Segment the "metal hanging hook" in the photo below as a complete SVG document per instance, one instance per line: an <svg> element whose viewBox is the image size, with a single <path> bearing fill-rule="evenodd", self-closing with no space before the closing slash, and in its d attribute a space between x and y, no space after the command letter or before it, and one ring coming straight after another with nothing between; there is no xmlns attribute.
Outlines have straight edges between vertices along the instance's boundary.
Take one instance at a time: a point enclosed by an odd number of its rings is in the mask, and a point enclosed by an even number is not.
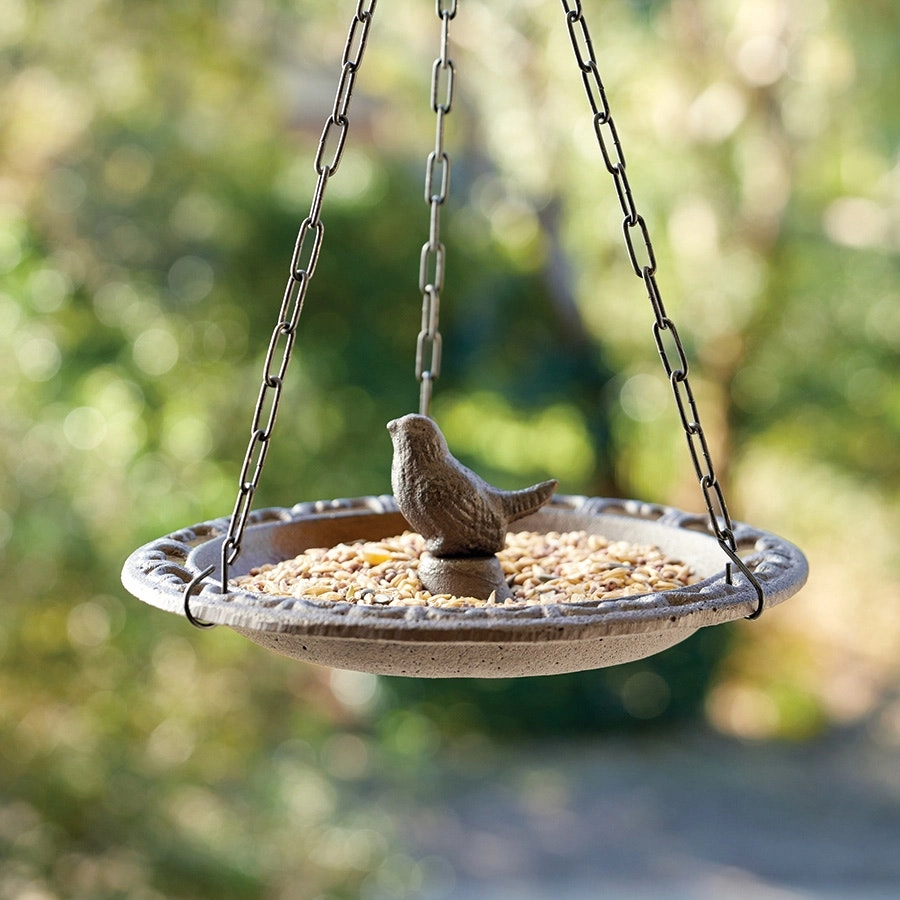
<svg viewBox="0 0 900 900"><path fill-rule="evenodd" d="M191 594L197 590L201 582L211 574L215 570L215 565L211 565L196 575L193 579L186 587L184 593L184 600L183 607L184 613L190 624L197 628L203 629L215 627L217 623L206 622L195 617L190 609L190 600Z"/></svg>

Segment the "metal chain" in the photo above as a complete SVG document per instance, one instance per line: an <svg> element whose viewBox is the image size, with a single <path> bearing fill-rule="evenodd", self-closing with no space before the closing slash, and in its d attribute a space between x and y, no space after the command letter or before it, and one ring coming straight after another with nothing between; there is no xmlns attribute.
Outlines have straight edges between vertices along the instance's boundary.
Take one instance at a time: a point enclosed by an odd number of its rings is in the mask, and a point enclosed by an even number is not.
<svg viewBox="0 0 900 900"><path fill-rule="evenodd" d="M266 458L302 308L318 259L324 234L321 210L327 184L340 165L349 124L348 112L357 74L362 60L377 0L359 0L348 32L334 104L321 135L313 165L318 176L308 216L301 223L291 261L288 280L264 362L263 378L250 429L250 437L239 478L239 489L221 553L221 593L227 592L228 570L240 554L243 535ZM732 583L732 562L757 590L758 608L749 618L757 618L763 610L764 596L761 586L737 553L733 526L714 467L688 378L688 363L675 323L667 316L656 280L656 259L646 222L637 210L627 175L625 159L606 96L580 0L561 0L572 45L594 118L594 130L607 170L611 174L624 216L622 233L635 275L643 280L655 317L654 338L672 389L710 520L710 527L727 557L726 578ZM458 0L436 0L436 13L441 22L441 49L432 69L431 106L436 115L435 146L426 161L425 200L430 208L429 237L420 255L419 287L423 294L422 321L416 349L416 376L420 383L420 414L429 414L433 382L440 374L441 336L438 328L440 296L444 281L445 248L440 239L440 211L449 191L450 159L444 148L444 118L452 108L455 67L449 56L449 23L457 14ZM207 625L190 614L189 601L200 580L213 572L208 568L187 586L184 593L185 613L198 628ZM634 239L638 231L646 254L643 260ZM666 342L667 334L677 357L675 365Z"/></svg>
<svg viewBox="0 0 900 900"><path fill-rule="evenodd" d="M240 554L243 535L265 461L281 397L285 374L291 357L298 323L310 281L314 274L324 236L324 225L320 217L322 205L328 181L337 171L342 157L349 124L348 114L356 77L364 54L377 0L358 0L343 50L340 75L332 110L325 122L314 160L314 167L318 177L309 213L300 226L290 265L289 277L264 361L263 377L250 428L250 437L239 478L239 489L221 553L221 593L227 592L228 570ZM196 580L185 590L185 611L191 623L203 625L189 615L188 605L191 592L197 588Z"/></svg>
<svg viewBox="0 0 900 900"><path fill-rule="evenodd" d="M440 212L448 194L450 179L450 159L444 147L444 119L452 107L455 67L449 56L449 23L457 14L457 0L435 0L436 13L441 23L440 54L433 64L431 82L431 106L436 116L435 145L426 162L424 198L430 209L429 237L421 249L419 275L419 288L423 295L421 328L417 338L415 370L416 377L420 384L420 415L429 415L434 380L440 375L442 339L439 329L440 297L444 282L445 266L445 247L440 238Z"/></svg>
<svg viewBox="0 0 900 900"><path fill-rule="evenodd" d="M733 526L722 489L717 477L688 376L689 368L684 348L675 324L666 312L656 279L656 257L645 219L637 210L626 170L626 163L620 139L612 116L580 0L561 0L574 53L593 115L594 132L607 170L611 175L623 214L623 236L634 274L643 281L654 315L653 336L672 389L695 471L703 494L711 529L723 551L730 561L726 564L726 581L733 584L732 562L755 588L758 598L757 610L747 618L757 618L764 609L764 595L760 584L738 555Z"/></svg>

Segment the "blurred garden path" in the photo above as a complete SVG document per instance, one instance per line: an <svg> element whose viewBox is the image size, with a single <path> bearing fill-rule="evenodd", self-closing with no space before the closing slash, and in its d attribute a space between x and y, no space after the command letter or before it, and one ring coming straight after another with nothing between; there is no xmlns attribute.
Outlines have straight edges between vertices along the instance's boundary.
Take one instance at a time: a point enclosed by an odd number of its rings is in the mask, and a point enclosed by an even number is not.
<svg viewBox="0 0 900 900"><path fill-rule="evenodd" d="M525 746L508 750L476 746L460 750L455 773L444 771L430 787L437 802L407 811L409 854L423 861L426 874L423 896L481 900L590 900L705 900L709 898L749 898L753 900L806 900L812 898L883 900L900 897L900 749L862 730L808 743L750 745L694 731L646 738L605 738L578 744Z"/></svg>

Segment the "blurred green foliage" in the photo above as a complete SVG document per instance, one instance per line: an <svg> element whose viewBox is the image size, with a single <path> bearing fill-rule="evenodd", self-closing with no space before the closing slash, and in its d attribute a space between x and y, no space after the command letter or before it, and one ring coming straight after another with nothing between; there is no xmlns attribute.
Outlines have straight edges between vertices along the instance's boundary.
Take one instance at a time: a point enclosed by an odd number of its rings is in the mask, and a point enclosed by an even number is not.
<svg viewBox="0 0 900 900"><path fill-rule="evenodd" d="M748 733L810 733L836 714L823 657L788 640L772 665L754 666L734 629L703 633L668 653L618 670L511 684L401 681L319 670L275 657L221 629L206 636L123 595L117 573L129 550L163 533L230 511L261 369L298 225L309 209L313 158L353 4L91 0L0 1L0 407L0 563L4 593L0 643L0 897L369 897L412 894L425 869L395 852L396 824L371 799L371 785L425 777L444 740L480 731L509 737L652 724L713 710L715 722ZM695 389L740 518L758 515L832 559L834 526L870 574L842 569L816 599L824 647L846 640L846 656L887 683L897 656L891 619L827 613L830 601L896 565L900 417L898 263L900 208L897 6L827 2L676 0L586 6L641 208L654 234L664 292L697 364ZM460 98L448 123L454 178L444 222L449 266L442 318L445 358L434 409L457 453L493 481L510 486L556 474L565 492L618 493L697 508L701 503L650 337L650 312L624 255L613 189L602 168L560 10L554 3L464 0L454 24ZM257 505L386 492L391 451L383 423L417 405L413 349L419 325L418 261L428 222L420 184L433 129L427 87L438 38L432 3L381 0L355 98L347 152L324 202L325 244L307 304ZM737 704L725 688L736 678L769 678L765 706ZM505 448L482 436L485 423L514 437Z"/></svg>

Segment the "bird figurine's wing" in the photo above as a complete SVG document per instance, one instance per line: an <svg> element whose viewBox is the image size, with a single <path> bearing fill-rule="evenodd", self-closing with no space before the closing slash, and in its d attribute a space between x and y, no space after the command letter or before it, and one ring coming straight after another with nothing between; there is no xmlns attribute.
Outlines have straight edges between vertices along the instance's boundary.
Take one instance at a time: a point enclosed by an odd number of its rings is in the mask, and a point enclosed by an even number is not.
<svg viewBox="0 0 900 900"><path fill-rule="evenodd" d="M491 493L493 489L476 474L451 457L444 471L444 480L440 506L441 532L439 538L433 542L432 552L449 555L487 555L502 549L506 527L506 522L502 512L492 500Z"/></svg>

